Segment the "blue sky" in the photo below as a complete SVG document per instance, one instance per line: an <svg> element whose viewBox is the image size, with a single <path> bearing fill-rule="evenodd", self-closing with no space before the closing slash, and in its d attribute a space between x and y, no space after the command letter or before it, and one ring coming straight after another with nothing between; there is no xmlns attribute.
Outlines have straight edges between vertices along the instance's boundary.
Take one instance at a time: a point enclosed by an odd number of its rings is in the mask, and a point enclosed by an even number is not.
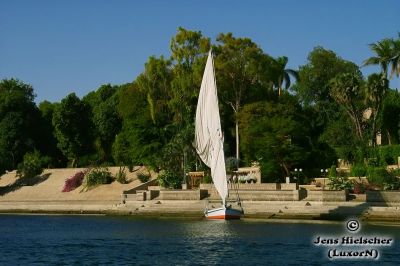
<svg viewBox="0 0 400 266"><path fill-rule="evenodd" d="M295 68L306 63L308 54L314 47L319 45L334 51L343 58L359 64L373 54L367 45L387 37L396 37L400 29L400 19L398 15L400 8L400 1L394 0L310 0L306 1L286 0L277 1L259 0L238 1L232 0L204 0L200 1L188 0L107 1L49 0L0 0L0 79L14 77L32 85L37 95L36 103L44 100L59 101L69 93L74 92L81 97L105 83L120 84L132 81L143 71L144 65L150 55L170 55L169 48L170 39L175 35L179 26L192 30L198 30L214 41L218 33L232 32L235 37L249 37L267 53L273 56L288 56L289 60L288 67ZM400 79L393 79L390 84L394 88L400 88ZM373 67L362 68L365 75L378 69Z"/></svg>

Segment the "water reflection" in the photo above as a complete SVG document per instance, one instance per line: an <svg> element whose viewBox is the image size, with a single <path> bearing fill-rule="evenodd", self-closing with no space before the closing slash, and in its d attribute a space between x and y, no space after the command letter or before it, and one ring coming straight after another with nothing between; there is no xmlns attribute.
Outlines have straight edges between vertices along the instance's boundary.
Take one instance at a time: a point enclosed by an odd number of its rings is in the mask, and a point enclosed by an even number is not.
<svg viewBox="0 0 400 266"><path fill-rule="evenodd" d="M296 264L331 263L324 256L323 249L313 247L312 240L317 234L334 235L341 235L345 232L342 223L296 223L285 221L277 223L255 221L220 221L173 219L151 219L132 217L35 216L0 216L0 240L3 244L1 253L8 256L0 256L0 265L27 264L36 264L50 265L59 263L72 264L77 263L81 264L162 265L223 265L228 264L251 265L263 265L267 263L287 265L291 262ZM362 233L369 234L390 235L400 242L400 228L377 225L363 225ZM399 243L395 242L394 246L384 250L383 262L390 263L397 260L400 249ZM363 265L357 262L352 264Z"/></svg>

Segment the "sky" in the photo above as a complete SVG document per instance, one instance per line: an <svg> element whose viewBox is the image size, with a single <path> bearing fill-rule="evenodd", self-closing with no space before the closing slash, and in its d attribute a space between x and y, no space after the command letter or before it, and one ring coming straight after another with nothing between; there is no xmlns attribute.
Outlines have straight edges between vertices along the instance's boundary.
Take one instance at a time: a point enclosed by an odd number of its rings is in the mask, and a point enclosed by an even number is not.
<svg viewBox="0 0 400 266"><path fill-rule="evenodd" d="M46 100L53 102L58 101L74 91L80 98L104 84L118 85L133 81L144 69L144 64L151 55L170 57L169 45L171 39L177 32L178 27L199 31L214 42L218 34L232 32L235 37L247 37L260 46L264 52L274 57L285 56L289 58L288 67L295 69L307 63L307 56L317 45L333 51L343 58L359 65L367 58L373 55L368 45L388 37L397 37L400 30L400 0L305 0L301 1L291 0L272 1L268 0L249 0L245 1L233 0L150 0L144 1L112 0L0 0L0 79L17 78L33 86L36 94L36 103ZM362 67L364 75L379 71L378 67ZM400 78L391 79L391 88L400 88Z"/></svg>

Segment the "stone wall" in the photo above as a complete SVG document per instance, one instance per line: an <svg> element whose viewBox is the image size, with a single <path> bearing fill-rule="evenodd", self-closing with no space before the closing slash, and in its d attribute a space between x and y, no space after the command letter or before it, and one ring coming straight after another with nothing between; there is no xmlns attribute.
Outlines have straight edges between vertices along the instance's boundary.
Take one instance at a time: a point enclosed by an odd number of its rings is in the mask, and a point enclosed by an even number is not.
<svg viewBox="0 0 400 266"><path fill-rule="evenodd" d="M239 197L243 201L298 201L300 198L298 190L259 190L255 191L245 190L238 190ZM208 200L219 200L220 198L217 192L218 191L210 190L208 192ZM229 196L228 200L235 200L237 197L237 190L229 190Z"/></svg>
<svg viewBox="0 0 400 266"><path fill-rule="evenodd" d="M204 190L160 190L159 193L158 199L161 200L200 200L206 196L206 191Z"/></svg>
<svg viewBox="0 0 400 266"><path fill-rule="evenodd" d="M282 183L236 183L234 184L228 184L228 188L233 190L237 188L237 189L242 190L254 190L252 191L261 190L263 191L268 190L294 190L298 189L298 185L295 183L288 183L290 184ZM210 190L214 189L215 191L215 188L213 184L200 184L200 188L203 189Z"/></svg>
<svg viewBox="0 0 400 266"><path fill-rule="evenodd" d="M391 202L400 203L400 191L366 191L366 198L367 202Z"/></svg>
<svg viewBox="0 0 400 266"><path fill-rule="evenodd" d="M146 192L140 192L142 193L128 194L123 194L124 199L123 199L125 202L130 201L145 201L146 199Z"/></svg>
<svg viewBox="0 0 400 266"><path fill-rule="evenodd" d="M241 190L275 190L280 189L280 187L278 183L236 183L234 184L228 184L228 188L232 189L236 189L237 188Z"/></svg>
<svg viewBox="0 0 400 266"><path fill-rule="evenodd" d="M309 201L328 201L337 202L346 201L347 197L347 192L344 190L337 191L329 190L309 190L307 191L306 200Z"/></svg>
<svg viewBox="0 0 400 266"><path fill-rule="evenodd" d="M243 201L298 201L299 199L299 191L297 190L281 190L259 191L252 191L241 190L239 193L240 199Z"/></svg>
<svg viewBox="0 0 400 266"><path fill-rule="evenodd" d="M280 189L283 190L297 190L298 188L298 184L296 183L280 183L279 186L280 184Z"/></svg>
<svg viewBox="0 0 400 266"><path fill-rule="evenodd" d="M152 179L154 180L151 180L140 185L134 188L123 192L123 194L135 194L137 190L147 190L149 186L153 186L157 184L158 183L157 179Z"/></svg>

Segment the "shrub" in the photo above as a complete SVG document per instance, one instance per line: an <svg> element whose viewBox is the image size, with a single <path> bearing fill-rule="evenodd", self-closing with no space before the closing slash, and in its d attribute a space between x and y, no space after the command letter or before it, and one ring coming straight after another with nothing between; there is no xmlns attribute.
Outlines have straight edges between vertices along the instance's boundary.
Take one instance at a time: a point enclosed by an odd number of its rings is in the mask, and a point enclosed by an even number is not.
<svg viewBox="0 0 400 266"><path fill-rule="evenodd" d="M128 182L127 178L126 177L125 167L120 167L119 170L116 175L116 179L119 183L123 184L127 184Z"/></svg>
<svg viewBox="0 0 400 266"><path fill-rule="evenodd" d="M353 190L354 194L362 194L366 192L364 191L368 188L361 182L358 182L353 180Z"/></svg>
<svg viewBox="0 0 400 266"><path fill-rule="evenodd" d="M41 157L39 152L35 150L34 152L29 152L25 154L23 158L23 162L22 162L18 165L17 174L18 177L30 179L35 177L43 172Z"/></svg>
<svg viewBox="0 0 400 266"><path fill-rule="evenodd" d="M167 188L180 188L182 183L182 177L180 177L177 175L169 171L165 171L158 176L158 181L160 186Z"/></svg>
<svg viewBox="0 0 400 266"><path fill-rule="evenodd" d="M330 189L337 190L351 189L352 188L352 184L348 178L348 174L344 172L338 172L336 171L336 167L333 165L332 165L329 171L329 177L328 177L330 181L329 186Z"/></svg>
<svg viewBox="0 0 400 266"><path fill-rule="evenodd" d="M383 189L386 190L399 190L400 188L400 178L399 180L400 173L400 169L397 169L390 172L388 177L383 183Z"/></svg>
<svg viewBox="0 0 400 266"><path fill-rule="evenodd" d="M392 178L383 183L383 190L399 190L400 188L400 180L397 178Z"/></svg>
<svg viewBox="0 0 400 266"><path fill-rule="evenodd" d="M82 185L86 171L80 171L76 173L71 177L65 180L65 183L62 192L69 192L73 190Z"/></svg>
<svg viewBox="0 0 400 266"><path fill-rule="evenodd" d="M208 184L212 183L212 178L209 172L207 171L206 171L203 179L203 183Z"/></svg>
<svg viewBox="0 0 400 266"><path fill-rule="evenodd" d="M379 147L379 154L381 158L382 161L389 165L396 164L400 155L400 145L392 145L388 146L383 146Z"/></svg>
<svg viewBox="0 0 400 266"><path fill-rule="evenodd" d="M337 177L336 166L334 165L333 164L329 170L329 174L328 172L329 175L329 178Z"/></svg>
<svg viewBox="0 0 400 266"><path fill-rule="evenodd" d="M105 184L109 184L114 180L111 174L107 168L95 167L97 168L93 168L86 173L85 176L84 180L84 184L86 188L90 188L97 185Z"/></svg>
<svg viewBox="0 0 400 266"><path fill-rule="evenodd" d="M330 176L329 178L330 182L329 184L329 188L333 190L338 190L351 189L352 187L352 183L349 181L347 176L338 176L334 177Z"/></svg>
<svg viewBox="0 0 400 266"><path fill-rule="evenodd" d="M389 175L385 167L369 167L368 169L367 178L369 183L375 185L382 187L385 181L388 180L389 176Z"/></svg>
<svg viewBox="0 0 400 266"><path fill-rule="evenodd" d="M362 164L356 164L352 166L351 171L351 176L361 177L362 176L366 176L367 170L366 166Z"/></svg>
<svg viewBox="0 0 400 266"><path fill-rule="evenodd" d="M138 172L137 177L142 183L144 183L150 180L150 174L140 173L139 174Z"/></svg>

